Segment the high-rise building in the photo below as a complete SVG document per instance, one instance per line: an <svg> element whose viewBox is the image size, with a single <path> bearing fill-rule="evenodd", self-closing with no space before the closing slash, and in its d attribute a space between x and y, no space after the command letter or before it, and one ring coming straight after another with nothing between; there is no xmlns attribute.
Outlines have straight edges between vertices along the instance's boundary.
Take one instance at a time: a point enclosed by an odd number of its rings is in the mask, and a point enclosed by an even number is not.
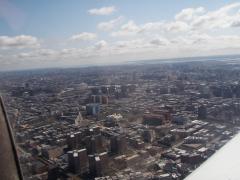
<svg viewBox="0 0 240 180"><path fill-rule="evenodd" d="M150 143L154 141L155 137L155 131L150 129L146 129L145 131L144 129L143 135L143 139L145 142L149 142Z"/></svg>
<svg viewBox="0 0 240 180"><path fill-rule="evenodd" d="M104 176L102 175L106 174L106 172L108 165L108 155L106 152L96 155L89 155L89 170L91 175L95 177Z"/></svg>
<svg viewBox="0 0 240 180"><path fill-rule="evenodd" d="M67 137L67 144L69 149L72 150L77 149L81 147L82 147L82 145L83 133L81 132L77 132L73 134L69 134Z"/></svg>
<svg viewBox="0 0 240 180"><path fill-rule="evenodd" d="M71 134L67 136L67 144L69 149L74 150L77 146L76 139L74 134Z"/></svg>
<svg viewBox="0 0 240 180"><path fill-rule="evenodd" d="M108 104L108 96L104 95L102 97L102 104Z"/></svg>
<svg viewBox="0 0 240 180"><path fill-rule="evenodd" d="M89 155L89 168L91 176L97 177L102 176L102 170L100 157L98 156L93 155Z"/></svg>
<svg viewBox="0 0 240 180"><path fill-rule="evenodd" d="M87 149L88 154L92 154L99 153L103 151L103 144L101 135L100 134L98 135L88 136L85 138L85 142Z"/></svg>
<svg viewBox="0 0 240 180"><path fill-rule="evenodd" d="M92 94L96 94L97 95L101 93L101 91L99 87L94 87L91 89L92 93Z"/></svg>
<svg viewBox="0 0 240 180"><path fill-rule="evenodd" d="M95 99L95 103L97 103L102 104L102 95L97 95Z"/></svg>
<svg viewBox="0 0 240 180"><path fill-rule="evenodd" d="M91 176L95 177L96 176L95 167L95 155L91 154L89 156L88 154L89 162L89 172Z"/></svg>
<svg viewBox="0 0 240 180"><path fill-rule="evenodd" d="M101 89L102 93L105 94L109 94L109 87L105 86L102 86Z"/></svg>
<svg viewBox="0 0 240 180"><path fill-rule="evenodd" d="M198 118L201 119L206 119L207 117L207 107L204 105L200 105L202 106L198 107Z"/></svg>
<svg viewBox="0 0 240 180"><path fill-rule="evenodd" d="M96 103L96 95L91 95L90 100L90 102L95 103Z"/></svg>
<svg viewBox="0 0 240 180"><path fill-rule="evenodd" d="M102 152L103 148L103 140L101 135L99 134L93 137L94 138L95 152L99 153Z"/></svg>
<svg viewBox="0 0 240 180"><path fill-rule="evenodd" d="M96 103L89 103L91 104L87 104L86 107L87 115L98 115L100 111L100 105Z"/></svg>
<svg viewBox="0 0 240 180"><path fill-rule="evenodd" d="M125 152L126 148L126 138L124 136L120 135L115 135L111 137L110 142L110 152L113 154L123 154Z"/></svg>
<svg viewBox="0 0 240 180"><path fill-rule="evenodd" d="M78 150L70 151L68 153L68 158L69 170L74 173L77 174L83 174L87 172L88 172L89 164L87 153L87 150L85 149L80 149L82 150Z"/></svg>

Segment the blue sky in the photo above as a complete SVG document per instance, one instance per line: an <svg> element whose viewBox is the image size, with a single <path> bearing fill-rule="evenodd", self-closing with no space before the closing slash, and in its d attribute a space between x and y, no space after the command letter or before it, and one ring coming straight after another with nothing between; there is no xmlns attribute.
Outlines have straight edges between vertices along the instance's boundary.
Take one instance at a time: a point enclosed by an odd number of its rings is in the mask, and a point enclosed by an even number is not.
<svg viewBox="0 0 240 180"><path fill-rule="evenodd" d="M47 38L55 37L60 38L84 31L96 31L96 24L101 21L106 21L122 15L134 20L139 23L143 23L151 21L167 20L171 20L176 13L187 7L199 7L201 6L206 7L210 10L213 10L227 4L236 2L237 1L225 0L203 0L199 1L195 0L170 0L166 1L162 0L69 0L43 0L39 1L27 0L13 0L8 2L10 2L20 9L25 16L23 24L18 29L12 29L3 18L0 21L0 31L1 35L12 35L27 34L39 37L49 37ZM89 16L86 10L93 8L98 8L115 5L119 12L117 12L108 16Z"/></svg>
<svg viewBox="0 0 240 180"><path fill-rule="evenodd" d="M240 2L228 0L171 0L167 1L161 0L43 0L39 1L29 0L0 0L0 60L1 70L61 66L69 66L93 64L112 64L132 60L194 56L222 54L236 54L239 50L240 35L239 31L240 23Z"/></svg>

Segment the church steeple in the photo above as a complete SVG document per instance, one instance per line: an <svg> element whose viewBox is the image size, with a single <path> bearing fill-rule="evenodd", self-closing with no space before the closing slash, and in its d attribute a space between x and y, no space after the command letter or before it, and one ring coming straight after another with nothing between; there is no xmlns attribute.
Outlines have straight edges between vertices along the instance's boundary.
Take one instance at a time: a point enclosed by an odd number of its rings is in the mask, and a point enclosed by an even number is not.
<svg viewBox="0 0 240 180"><path fill-rule="evenodd" d="M82 116L80 111L76 119L75 120L75 126L80 126L82 121L83 121L83 117Z"/></svg>

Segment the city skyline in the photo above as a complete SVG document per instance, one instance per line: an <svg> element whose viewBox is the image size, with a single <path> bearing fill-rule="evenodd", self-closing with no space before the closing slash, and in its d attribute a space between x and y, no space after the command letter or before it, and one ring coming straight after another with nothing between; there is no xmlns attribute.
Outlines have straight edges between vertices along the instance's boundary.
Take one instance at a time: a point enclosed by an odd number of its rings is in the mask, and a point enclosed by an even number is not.
<svg viewBox="0 0 240 180"><path fill-rule="evenodd" d="M153 0L149 1L121 1L106 0L76 1L47 1L35 2L27 0L23 1L14 0L16 1L1 0L0 5L0 70L9 70L54 67L68 67L89 65L112 64L117 64L133 60L154 59L184 57L216 55L231 54L238 54L240 47L240 34L239 30L240 24L240 2L223 0L219 1L181 1L181 4L177 1L162 2Z"/></svg>

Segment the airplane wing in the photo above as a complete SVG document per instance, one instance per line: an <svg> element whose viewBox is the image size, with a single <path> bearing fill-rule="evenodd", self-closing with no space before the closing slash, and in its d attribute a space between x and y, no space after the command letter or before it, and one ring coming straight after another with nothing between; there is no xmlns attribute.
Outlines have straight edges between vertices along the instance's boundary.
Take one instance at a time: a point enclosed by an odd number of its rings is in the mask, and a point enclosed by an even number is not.
<svg viewBox="0 0 240 180"><path fill-rule="evenodd" d="M3 102L1 96L0 99L0 179L3 180L20 180L24 179L22 177L21 170L19 162L17 155L16 147L14 141L14 139L12 133L10 124L7 117Z"/></svg>
<svg viewBox="0 0 240 180"><path fill-rule="evenodd" d="M239 180L240 178L240 133L239 133L220 149L198 168L194 171L189 176L184 179L186 180Z"/></svg>

